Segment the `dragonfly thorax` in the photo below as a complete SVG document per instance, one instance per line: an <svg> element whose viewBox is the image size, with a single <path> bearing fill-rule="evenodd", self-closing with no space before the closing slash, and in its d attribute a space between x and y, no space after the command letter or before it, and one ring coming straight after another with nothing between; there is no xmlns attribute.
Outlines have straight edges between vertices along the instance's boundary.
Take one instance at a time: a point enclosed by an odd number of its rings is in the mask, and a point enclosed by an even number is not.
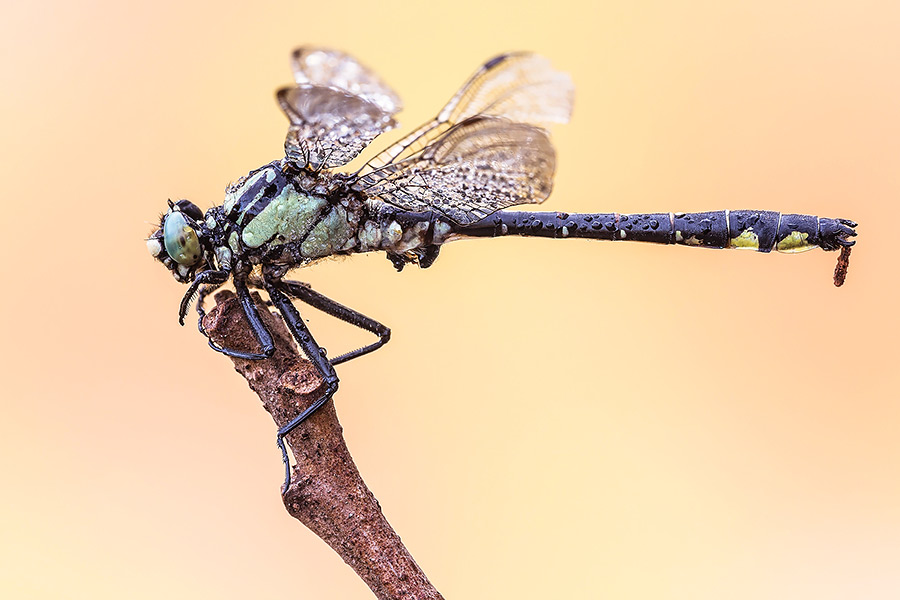
<svg viewBox="0 0 900 600"><path fill-rule="evenodd" d="M282 266L299 266L336 253L352 251L357 243L357 230L365 212L365 205L361 196L346 185L347 175L326 172L314 173L296 169L283 160L271 163L251 172L227 188L224 204L214 218L207 223L215 237L225 244L236 262Z"/></svg>

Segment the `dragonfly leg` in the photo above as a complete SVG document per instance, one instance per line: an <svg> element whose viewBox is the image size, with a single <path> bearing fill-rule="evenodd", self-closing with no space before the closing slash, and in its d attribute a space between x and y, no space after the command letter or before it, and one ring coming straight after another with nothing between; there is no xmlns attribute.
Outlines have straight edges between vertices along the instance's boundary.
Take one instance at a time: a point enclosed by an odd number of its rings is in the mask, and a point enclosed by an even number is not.
<svg viewBox="0 0 900 600"><path fill-rule="evenodd" d="M196 301L196 308L197 312L200 317L200 323L198 324L200 332L205 336L207 335L205 330L202 325L202 321L206 314L204 306L207 296L223 285L220 283L203 285L199 290Z"/></svg>
<svg viewBox="0 0 900 600"><path fill-rule="evenodd" d="M314 339L302 319L299 312L282 289L289 287L282 281L265 281L265 287L271 299L282 315L293 336L307 357L314 365L319 372L325 384L325 389L320 397L298 415L278 430L276 442L282 454L282 458L285 468L285 479L282 490L283 494L287 490L290 483L290 464L284 438L288 434L330 400L338 388L339 381L332 363L327 359L323 350Z"/></svg>
<svg viewBox="0 0 900 600"><path fill-rule="evenodd" d="M296 281L280 281L281 289L289 295L325 313L378 336L378 340L370 344L340 355L330 360L332 367L372 352L386 344L390 339L391 331L388 327L352 309L341 304L314 290L305 283Z"/></svg>
<svg viewBox="0 0 900 600"><path fill-rule="evenodd" d="M196 309L199 316L198 323L198 329L203 336L209 339L209 336L203 325L203 319L205 318L206 314L204 307L206 297L221 286L221 283L203 285L197 294L196 305Z"/></svg>
<svg viewBox="0 0 900 600"><path fill-rule="evenodd" d="M210 285L218 286L227 281L229 275L228 271L207 270L198 274L187 290L181 301L179 309L179 324L184 326L184 319L190 307L190 305L201 286Z"/></svg>
<svg viewBox="0 0 900 600"><path fill-rule="evenodd" d="M216 351L231 357L253 360L259 360L271 357L276 349L271 335L262 322L252 298L245 283L235 278L234 283L236 292L244 313L262 349L262 353L245 352L219 346L210 338L203 325L205 314L203 307L203 302L206 296L220 286L222 282L218 282L202 287L198 295L197 311L199 315L198 324L198 329L208 340L209 346Z"/></svg>

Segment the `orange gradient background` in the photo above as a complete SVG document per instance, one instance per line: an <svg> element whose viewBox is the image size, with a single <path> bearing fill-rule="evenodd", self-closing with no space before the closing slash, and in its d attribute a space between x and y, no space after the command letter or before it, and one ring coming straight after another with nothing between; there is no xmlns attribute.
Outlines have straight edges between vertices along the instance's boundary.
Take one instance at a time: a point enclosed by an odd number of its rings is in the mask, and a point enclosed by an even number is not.
<svg viewBox="0 0 900 600"><path fill-rule="evenodd" d="M830 283L836 254L773 255L627 244L508 239L451 244L432 269L396 273L379 253L324 263L295 275L393 328L393 341L378 353L341 367L337 409L361 472L420 565L447 598L847 599L900 598L900 399L898 367L898 234L900 230L900 10L896 2L488 2L130 3L7 2L1 19L2 219L3 409L0 424L0 596L7 598L370 598L368 590L331 550L285 513L278 494L281 472L272 423L229 360L209 350L193 326L178 328L175 311L184 289L148 256L143 241L169 198L189 197L204 209L221 201L226 183L280 155L286 124L272 93L290 81L288 51L299 44L344 48L378 71L405 98L404 131L431 117L472 70L498 51L534 49L571 74L577 87L575 118L553 132L560 164L547 210L640 212L757 208L855 219L860 235L844 289ZM332 355L366 338L313 311L309 325Z"/></svg>

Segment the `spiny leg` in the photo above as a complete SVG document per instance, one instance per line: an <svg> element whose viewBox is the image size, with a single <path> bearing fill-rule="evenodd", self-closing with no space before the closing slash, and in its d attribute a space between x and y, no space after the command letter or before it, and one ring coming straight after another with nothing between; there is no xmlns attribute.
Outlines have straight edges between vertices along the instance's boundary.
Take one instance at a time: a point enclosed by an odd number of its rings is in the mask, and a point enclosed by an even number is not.
<svg viewBox="0 0 900 600"><path fill-rule="evenodd" d="M230 274L228 271L220 270L207 270L198 274L187 290L181 301L179 309L179 324L184 326L184 319L190 307L191 303L201 286L208 285L213 285L217 286L227 281Z"/></svg>
<svg viewBox="0 0 900 600"><path fill-rule="evenodd" d="M262 349L262 353L250 353L240 352L225 348L220 350L230 356L257 360L271 357L275 351L275 346L271 335L261 320L255 304L243 279L235 277L234 282L235 290L245 315Z"/></svg>
<svg viewBox="0 0 900 600"><path fill-rule="evenodd" d="M216 351L232 357L253 360L259 360L271 357L274 353L275 347L271 335L262 322L245 283L236 277L234 283L236 292L244 313L262 349L261 353L244 352L218 346L208 335L203 325L205 314L203 303L207 295L222 285L223 281L215 281L201 288L198 294L197 305L197 311L199 315L198 324L198 329L208 340L209 346Z"/></svg>
<svg viewBox="0 0 900 600"><path fill-rule="evenodd" d="M218 351L222 350L212 342L203 324L203 321L206 315L204 306L207 296L221 286L221 282L216 284L211 284L201 287L197 295L196 304L196 309L199 317L198 320L198 330L209 342L211 347Z"/></svg>
<svg viewBox="0 0 900 600"><path fill-rule="evenodd" d="M298 311L291 302L287 295L281 290L282 282L266 280L265 286L270 298L282 315L293 336L307 357L316 367L325 383L325 389L321 396L317 399L307 408L277 431L277 444L282 453L282 457L285 468L285 479L282 490L283 494L288 489L290 482L290 464L285 444L284 437L314 413L332 397L338 388L338 377L331 362L326 358L325 354L310 333Z"/></svg>
<svg viewBox="0 0 900 600"><path fill-rule="evenodd" d="M391 332L390 328L352 309L341 304L314 290L306 284L298 281L281 281L280 286L287 294L304 302L315 308L352 325L375 334L379 339L373 343L340 355L330 360L331 365L337 365L369 353L381 347L389 341Z"/></svg>

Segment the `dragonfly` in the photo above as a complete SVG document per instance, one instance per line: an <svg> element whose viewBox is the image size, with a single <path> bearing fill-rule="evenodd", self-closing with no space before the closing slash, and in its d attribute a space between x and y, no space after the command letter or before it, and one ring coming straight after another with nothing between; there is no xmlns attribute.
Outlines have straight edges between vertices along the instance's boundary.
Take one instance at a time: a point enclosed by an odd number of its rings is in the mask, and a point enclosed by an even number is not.
<svg viewBox="0 0 900 600"><path fill-rule="evenodd" d="M560 239L623 240L713 248L734 248L795 253L818 247L828 251L843 249L834 283L842 284L856 223L850 220L755 210L636 214L518 211L508 207L543 202L551 193L557 157L547 128L570 120L575 90L570 76L553 68L547 59L529 52L504 53L483 63L434 118L372 157L354 172L337 171L355 158L379 135L396 127L401 99L378 75L345 52L305 46L291 53L295 85L277 90L277 102L289 121L283 157L252 171L226 187L224 202L204 212L187 199L170 202L157 227L146 241L149 252L167 268L178 282L190 285L179 306L180 325L196 299L200 332L204 334L204 298L230 280L259 346L259 352L240 351L208 342L214 350L239 359L262 360L273 356L275 345L250 294L250 288L263 290L325 382L321 396L276 432L285 470L284 491L291 479L285 436L334 396L340 382L334 367L372 352L389 342L391 331L387 326L312 289L307 283L286 279L289 272L331 256L384 251L398 272L411 263L427 269L435 262L443 245L453 240L514 235ZM375 335L372 343L329 359L302 319L294 299Z"/></svg>

